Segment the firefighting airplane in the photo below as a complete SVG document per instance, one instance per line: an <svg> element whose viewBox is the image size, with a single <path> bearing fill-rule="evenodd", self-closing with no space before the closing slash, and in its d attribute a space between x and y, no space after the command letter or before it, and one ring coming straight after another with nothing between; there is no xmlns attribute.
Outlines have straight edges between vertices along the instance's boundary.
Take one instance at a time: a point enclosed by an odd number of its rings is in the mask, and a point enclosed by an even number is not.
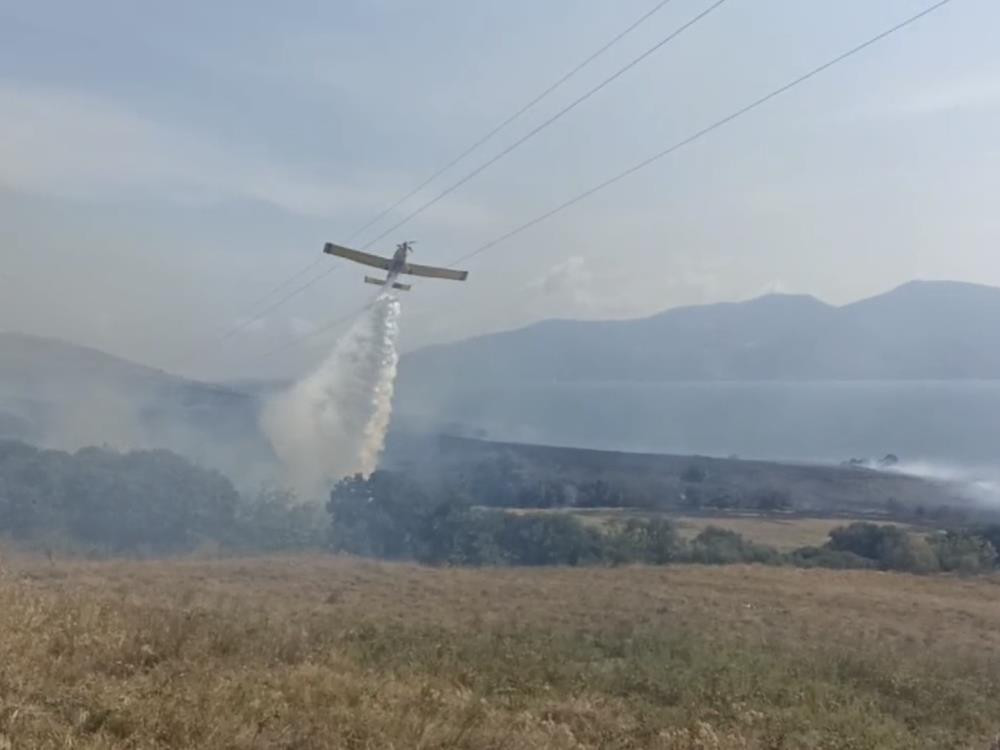
<svg viewBox="0 0 1000 750"><path fill-rule="evenodd" d="M382 269L388 273L384 280L365 275L364 279L366 283L382 286L388 285L395 289L406 291L411 290L411 285L397 282L397 278L401 273L415 276L463 281L467 278L469 272L408 263L407 255L413 251L412 246L413 242L404 242L399 244L392 258L388 258L329 243L324 246L324 253L344 258L362 264Z"/></svg>

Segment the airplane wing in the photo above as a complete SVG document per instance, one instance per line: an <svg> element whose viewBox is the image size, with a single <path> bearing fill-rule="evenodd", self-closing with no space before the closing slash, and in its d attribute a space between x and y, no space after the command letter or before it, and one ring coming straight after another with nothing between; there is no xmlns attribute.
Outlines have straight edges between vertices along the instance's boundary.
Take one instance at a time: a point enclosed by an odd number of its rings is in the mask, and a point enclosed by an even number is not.
<svg viewBox="0 0 1000 750"><path fill-rule="evenodd" d="M405 273L417 276L464 281L468 275L468 271L463 271L408 263L406 267Z"/></svg>
<svg viewBox="0 0 1000 750"><path fill-rule="evenodd" d="M359 263L388 271L390 267L391 263L390 259L360 251L340 246L327 242L324 248L324 253L344 258Z"/></svg>

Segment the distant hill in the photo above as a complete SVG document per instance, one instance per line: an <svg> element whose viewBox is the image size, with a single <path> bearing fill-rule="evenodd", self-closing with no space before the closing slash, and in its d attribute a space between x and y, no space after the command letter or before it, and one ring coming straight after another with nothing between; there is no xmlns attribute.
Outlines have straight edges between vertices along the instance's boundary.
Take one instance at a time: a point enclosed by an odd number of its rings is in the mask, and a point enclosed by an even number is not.
<svg viewBox="0 0 1000 750"><path fill-rule="evenodd" d="M452 383L523 383L639 381L878 380L1000 379L1000 348L996 334L1000 327L1000 289L958 282L911 282L883 295L837 308L809 296L769 295L746 302L676 308L647 318L621 321L545 321L526 328L423 349L403 358L400 370L401 385L448 388Z"/></svg>
<svg viewBox="0 0 1000 750"><path fill-rule="evenodd" d="M52 447L68 449L105 444L121 448L167 448L236 476L252 473L253 464L271 461L270 450L260 436L257 422L258 404L254 396L226 387L187 380L88 348L56 340L11 333L0 333L0 437L15 438Z"/></svg>
<svg viewBox="0 0 1000 750"><path fill-rule="evenodd" d="M615 321L547 321L518 330L422 349L401 358L393 423L415 429L485 434L494 439L600 448L804 460L836 460L894 452L913 460L995 466L1000 428L1000 289L963 283L916 281L870 299L837 308L807 296L771 295L745 302L677 308L643 319Z"/></svg>
<svg viewBox="0 0 1000 750"><path fill-rule="evenodd" d="M434 438L394 434L388 442L384 461L385 467L406 472L409 477L432 488L462 476L489 476L484 467L503 467L496 470L509 484L519 479L579 485L600 480L622 490L632 506L678 511L685 510L684 494L691 495L694 485L702 498L725 497L737 504L768 493L787 495L796 511L823 514L845 513L857 515L885 513L889 499L900 508L974 507L981 497L961 482L930 480L891 471L880 471L861 467L797 464L717 458L593 450L564 447L497 442L451 436ZM693 467L697 472L695 479L685 479Z"/></svg>

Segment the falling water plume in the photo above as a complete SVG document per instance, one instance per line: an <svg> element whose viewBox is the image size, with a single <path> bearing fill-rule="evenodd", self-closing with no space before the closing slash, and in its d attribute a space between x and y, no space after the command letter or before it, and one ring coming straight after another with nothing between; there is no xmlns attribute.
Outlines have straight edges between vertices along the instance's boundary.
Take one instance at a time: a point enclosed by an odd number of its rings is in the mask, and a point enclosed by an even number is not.
<svg viewBox="0 0 1000 750"><path fill-rule="evenodd" d="M312 373L272 401L265 410L263 420L265 430L288 475L288 480L303 499L321 497L337 479L357 473L368 475L376 468L389 424L398 357L396 346L400 309L399 299L391 292L383 292L335 345L327 359Z"/></svg>

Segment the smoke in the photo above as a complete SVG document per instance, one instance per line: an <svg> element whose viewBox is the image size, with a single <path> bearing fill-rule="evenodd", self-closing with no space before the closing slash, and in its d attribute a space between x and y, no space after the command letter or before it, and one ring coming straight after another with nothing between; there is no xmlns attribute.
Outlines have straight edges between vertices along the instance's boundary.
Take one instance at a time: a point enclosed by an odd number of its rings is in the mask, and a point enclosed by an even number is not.
<svg viewBox="0 0 1000 750"><path fill-rule="evenodd" d="M340 478L357 473L370 474L375 468L383 447L390 418L398 355L396 346L400 308L399 299L390 292L382 292L337 344L328 357L315 371L269 403L262 414L263 428L286 471L288 480L302 498L319 498Z"/></svg>
<svg viewBox="0 0 1000 750"><path fill-rule="evenodd" d="M994 507L1000 506L1000 468L980 466L976 467L962 466L929 461L907 461L892 467L889 471L915 476L921 478L949 483L968 499L985 506Z"/></svg>

